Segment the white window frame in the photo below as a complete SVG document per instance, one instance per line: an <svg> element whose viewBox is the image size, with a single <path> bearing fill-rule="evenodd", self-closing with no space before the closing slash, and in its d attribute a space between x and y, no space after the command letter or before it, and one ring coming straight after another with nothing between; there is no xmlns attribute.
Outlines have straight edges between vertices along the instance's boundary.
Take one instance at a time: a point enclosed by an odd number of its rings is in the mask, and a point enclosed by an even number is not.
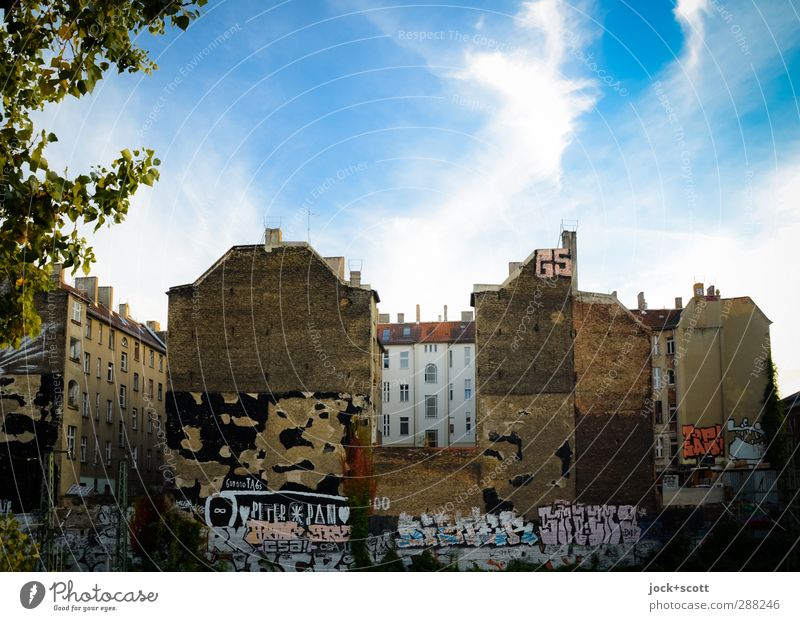
<svg viewBox="0 0 800 621"><path fill-rule="evenodd" d="M410 428L409 417L400 417L400 421L399 434L401 436L406 436L410 435ZM405 433L402 431L405 425Z"/></svg>
<svg viewBox="0 0 800 621"><path fill-rule="evenodd" d="M108 362L107 369L107 382L112 383L113 383L114 379L114 367L113 362Z"/></svg>
<svg viewBox="0 0 800 621"><path fill-rule="evenodd" d="M675 353L675 341L674 337L668 337L666 340L666 351L667 355L674 355Z"/></svg>
<svg viewBox="0 0 800 621"><path fill-rule="evenodd" d="M83 370L85 375L89 375L91 371L91 356L89 352L84 352L84 357Z"/></svg>
<svg viewBox="0 0 800 621"><path fill-rule="evenodd" d="M134 372L133 377L133 391L138 392L139 390L139 374L136 372Z"/></svg>
<svg viewBox="0 0 800 621"><path fill-rule="evenodd" d="M652 372L652 382L653 390L660 391L662 387L661 380L661 369L658 367L653 367Z"/></svg>
<svg viewBox="0 0 800 621"><path fill-rule="evenodd" d="M71 361L80 361L81 357L81 343L80 339L74 337L70 337L69 354Z"/></svg>
<svg viewBox="0 0 800 621"><path fill-rule="evenodd" d="M409 384L400 384L400 402L409 402Z"/></svg>
<svg viewBox="0 0 800 621"><path fill-rule="evenodd" d="M383 422L382 428L383 436L386 437L390 436L390 418L388 414L384 414L382 417L383 419L382 424Z"/></svg>
<svg viewBox="0 0 800 621"><path fill-rule="evenodd" d="M87 463L88 455L88 436L81 436L80 449L80 463Z"/></svg>
<svg viewBox="0 0 800 621"><path fill-rule="evenodd" d="M383 383L383 403L390 403L391 391L391 382L385 381Z"/></svg>
<svg viewBox="0 0 800 621"><path fill-rule="evenodd" d="M126 385L121 385L120 383L119 388L119 400L121 409L126 409L127 405L127 389Z"/></svg>
<svg viewBox="0 0 800 621"><path fill-rule="evenodd" d="M113 424L113 404L112 400L107 400L106 418L106 422L109 423Z"/></svg>
<svg viewBox="0 0 800 621"><path fill-rule="evenodd" d="M68 398L67 403L69 407L76 409L79 407L80 393L80 388L78 382L74 380L70 380L68 384Z"/></svg>
<svg viewBox="0 0 800 621"><path fill-rule="evenodd" d="M123 373L128 371L128 366L127 353L125 352L121 352L120 359L120 369Z"/></svg>
<svg viewBox="0 0 800 621"><path fill-rule="evenodd" d="M67 444L67 448L68 456L71 460L75 458L75 444L77 431L77 427L72 425L68 425L66 438Z"/></svg>
<svg viewBox="0 0 800 621"><path fill-rule="evenodd" d="M90 414L89 399L89 392L84 392L82 396L82 418L89 418Z"/></svg>
<svg viewBox="0 0 800 621"><path fill-rule="evenodd" d="M389 369L390 367L390 358L388 350L387 352L383 352L382 357L382 368L385 369Z"/></svg>
<svg viewBox="0 0 800 621"><path fill-rule="evenodd" d="M657 334L652 336L651 355L655 356L659 355L660 348L659 347L659 334L658 336Z"/></svg>
<svg viewBox="0 0 800 621"><path fill-rule="evenodd" d="M81 323L82 309L82 304L77 301L73 301L72 314L72 321L79 324Z"/></svg>
<svg viewBox="0 0 800 621"><path fill-rule="evenodd" d="M427 419L438 419L438 398L435 394L433 395L425 395L424 399L425 417Z"/></svg>
<svg viewBox="0 0 800 621"><path fill-rule="evenodd" d="M409 369L409 351L401 351L399 361L399 369Z"/></svg>
<svg viewBox="0 0 800 621"><path fill-rule="evenodd" d="M428 363L425 367L424 372L424 379L425 383L429 383L436 384L438 381L438 369L436 365L432 363Z"/></svg>
<svg viewBox="0 0 800 621"><path fill-rule="evenodd" d="M465 346L464 349L464 363L465 367L470 365L472 360L471 351L471 347L469 346Z"/></svg>
<svg viewBox="0 0 800 621"><path fill-rule="evenodd" d="M660 435L656 437L655 450L655 458L663 458L663 440Z"/></svg>
<svg viewBox="0 0 800 621"><path fill-rule="evenodd" d="M472 399L472 379L464 379L464 400L468 400Z"/></svg>

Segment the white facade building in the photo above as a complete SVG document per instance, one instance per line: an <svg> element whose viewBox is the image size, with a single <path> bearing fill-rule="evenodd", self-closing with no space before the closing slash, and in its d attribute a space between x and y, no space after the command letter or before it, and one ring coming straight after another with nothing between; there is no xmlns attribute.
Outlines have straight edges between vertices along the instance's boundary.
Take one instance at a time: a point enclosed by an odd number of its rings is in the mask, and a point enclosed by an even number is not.
<svg viewBox="0 0 800 621"><path fill-rule="evenodd" d="M475 442L475 333L471 313L463 313L461 321L448 321L404 323L400 314L398 323L378 323L378 337L386 350L383 356L382 383L382 415L379 428L382 446L473 446Z"/></svg>

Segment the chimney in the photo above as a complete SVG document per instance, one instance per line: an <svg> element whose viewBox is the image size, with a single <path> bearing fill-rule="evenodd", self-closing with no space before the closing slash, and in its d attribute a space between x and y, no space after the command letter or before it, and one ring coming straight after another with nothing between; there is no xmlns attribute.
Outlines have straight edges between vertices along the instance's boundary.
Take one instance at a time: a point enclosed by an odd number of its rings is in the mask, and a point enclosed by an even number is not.
<svg viewBox="0 0 800 621"><path fill-rule="evenodd" d="M341 280L345 280L345 257L325 257L324 259L329 265Z"/></svg>
<svg viewBox="0 0 800 621"><path fill-rule="evenodd" d="M617 290L613 290L615 291L612 291L611 296L615 299L617 299L618 295L618 294Z"/></svg>
<svg viewBox="0 0 800 621"><path fill-rule="evenodd" d="M442 321L442 316L440 315L437 316L437 321L440 322Z"/></svg>
<svg viewBox="0 0 800 621"><path fill-rule="evenodd" d="M61 284L64 283L63 263L55 263L52 267L50 278L53 282Z"/></svg>
<svg viewBox="0 0 800 621"><path fill-rule="evenodd" d="M416 306L416 323L419 324L420 322L420 306L418 303Z"/></svg>
<svg viewBox="0 0 800 621"><path fill-rule="evenodd" d="M404 323L404 313L398 313L397 316L397 323Z"/></svg>
<svg viewBox="0 0 800 621"><path fill-rule="evenodd" d="M509 276L513 274L520 266L522 262L509 262L508 265L508 272Z"/></svg>
<svg viewBox="0 0 800 621"><path fill-rule="evenodd" d="M569 249L569 252L572 265L572 269L571 288L573 292L577 292L578 288L578 267L577 244L577 231L562 230L561 235L561 239L562 247Z"/></svg>
<svg viewBox="0 0 800 621"><path fill-rule="evenodd" d="M676 297L675 300L675 308L678 309L682 309L683 307L682 301L682 297Z"/></svg>
<svg viewBox="0 0 800 621"><path fill-rule="evenodd" d="M350 273L350 286L355 287L359 287L361 284L361 271L351 270Z"/></svg>
<svg viewBox="0 0 800 621"><path fill-rule="evenodd" d="M695 283L693 287L694 295L694 297L702 297L703 295L704 287L703 283Z"/></svg>
<svg viewBox="0 0 800 621"><path fill-rule="evenodd" d="M390 315L387 313L380 313L378 317L378 322L381 323L390 323Z"/></svg>
<svg viewBox="0 0 800 621"><path fill-rule="evenodd" d="M638 310L643 311L647 309L647 306L644 292L639 292L637 297L638 309Z"/></svg>
<svg viewBox="0 0 800 621"><path fill-rule="evenodd" d="M282 232L280 228L266 228L265 235L265 246L267 250L268 250L281 244L282 238Z"/></svg>
<svg viewBox="0 0 800 621"><path fill-rule="evenodd" d="M461 321L464 322L468 322L473 320L473 315L472 311L462 311L461 314Z"/></svg>
<svg viewBox="0 0 800 621"><path fill-rule="evenodd" d="M157 321L153 320L149 320L145 322L148 328L154 332L159 332L160 330L160 323Z"/></svg>
<svg viewBox="0 0 800 621"><path fill-rule="evenodd" d="M119 304L118 310L118 314L127 320L130 316L130 311L129 304L125 303L121 303L123 304Z"/></svg>
<svg viewBox="0 0 800 621"><path fill-rule="evenodd" d="M448 312L447 314L448 309L447 305L444 305L443 310L443 319L445 322L448 321Z"/></svg>
<svg viewBox="0 0 800 621"><path fill-rule="evenodd" d="M714 285L709 285L709 287L707 289L706 295L709 296L714 296L715 294L715 289Z"/></svg>
<svg viewBox="0 0 800 621"><path fill-rule="evenodd" d="M79 277L75 279L75 288L81 291L90 299L92 303L97 303L98 299L98 277Z"/></svg>
<svg viewBox="0 0 800 621"><path fill-rule="evenodd" d="M113 287L109 286L104 286L102 287L98 287L97 302L110 310L113 310Z"/></svg>

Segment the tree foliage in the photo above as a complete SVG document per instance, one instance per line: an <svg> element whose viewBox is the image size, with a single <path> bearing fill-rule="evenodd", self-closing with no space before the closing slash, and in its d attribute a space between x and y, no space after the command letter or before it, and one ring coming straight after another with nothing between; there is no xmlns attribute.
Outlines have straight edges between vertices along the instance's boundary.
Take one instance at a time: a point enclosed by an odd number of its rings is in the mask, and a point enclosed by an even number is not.
<svg viewBox="0 0 800 621"><path fill-rule="evenodd" d="M47 146L58 140L54 133L34 128L33 114L70 96L79 98L90 93L110 70L122 73L151 72L157 68L145 49L136 44L140 33L162 34L169 24L185 30L207 0L16 0L5 10L5 21L0 26L0 83L2 87L2 108L0 112L0 265L0 347L17 347L24 336L34 336L41 330L41 320L33 307L34 294L48 290L51 265L60 262L74 273L81 267L86 274L95 258L91 247L78 231L79 224L94 225L94 231L106 223L119 223L125 218L131 198L141 184L152 185L158 178L158 160L151 149L123 149L119 158L106 165L98 165L81 174L73 175L52 169L45 156Z"/></svg>
<svg viewBox="0 0 800 621"><path fill-rule="evenodd" d="M39 556L38 549L31 537L20 530L20 526L16 519L10 515L0 515L0 572L21 571L34 571Z"/></svg>
<svg viewBox="0 0 800 621"><path fill-rule="evenodd" d="M777 372L771 357L767 361L766 369L767 375L767 383L765 387L763 398L763 409L761 420L765 436L766 447L765 459L774 469L781 470L785 465L788 458L788 448L786 440L785 415L779 394L776 379Z"/></svg>

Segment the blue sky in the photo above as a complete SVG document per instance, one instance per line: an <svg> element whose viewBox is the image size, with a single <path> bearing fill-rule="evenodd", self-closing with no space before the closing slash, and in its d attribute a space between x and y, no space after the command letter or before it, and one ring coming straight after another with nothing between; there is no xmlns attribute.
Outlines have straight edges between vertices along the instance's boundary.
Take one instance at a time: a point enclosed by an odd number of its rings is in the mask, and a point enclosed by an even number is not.
<svg viewBox="0 0 800 621"><path fill-rule="evenodd" d="M265 219L281 219L285 239L306 240L307 209L311 207L311 241L322 255L344 255L363 264L363 278L380 291L382 312L411 314L419 302L425 319L436 319L445 303L453 316L468 308L472 284L503 281L509 261L519 261L536 248L555 247L562 220L578 220L580 288L604 292L615 290L630 308L643 289L651 308L671 305L676 296L689 297L695 280L716 284L724 296L750 295L773 321L773 349L784 395L800 389L795 265L800 264L800 117L796 94L800 48L797 2L682 0L678 2L467 2L449 5L350 1L212 2L188 31L141 39L160 67L153 75L117 76L102 82L92 96L46 110L41 121L60 136L48 159L74 170L112 159L123 147L153 147L163 161L161 182L137 196L126 222L94 235L100 278L115 287L117 302L129 301L136 318L167 320L167 288L192 281L233 244L258 243Z"/></svg>

